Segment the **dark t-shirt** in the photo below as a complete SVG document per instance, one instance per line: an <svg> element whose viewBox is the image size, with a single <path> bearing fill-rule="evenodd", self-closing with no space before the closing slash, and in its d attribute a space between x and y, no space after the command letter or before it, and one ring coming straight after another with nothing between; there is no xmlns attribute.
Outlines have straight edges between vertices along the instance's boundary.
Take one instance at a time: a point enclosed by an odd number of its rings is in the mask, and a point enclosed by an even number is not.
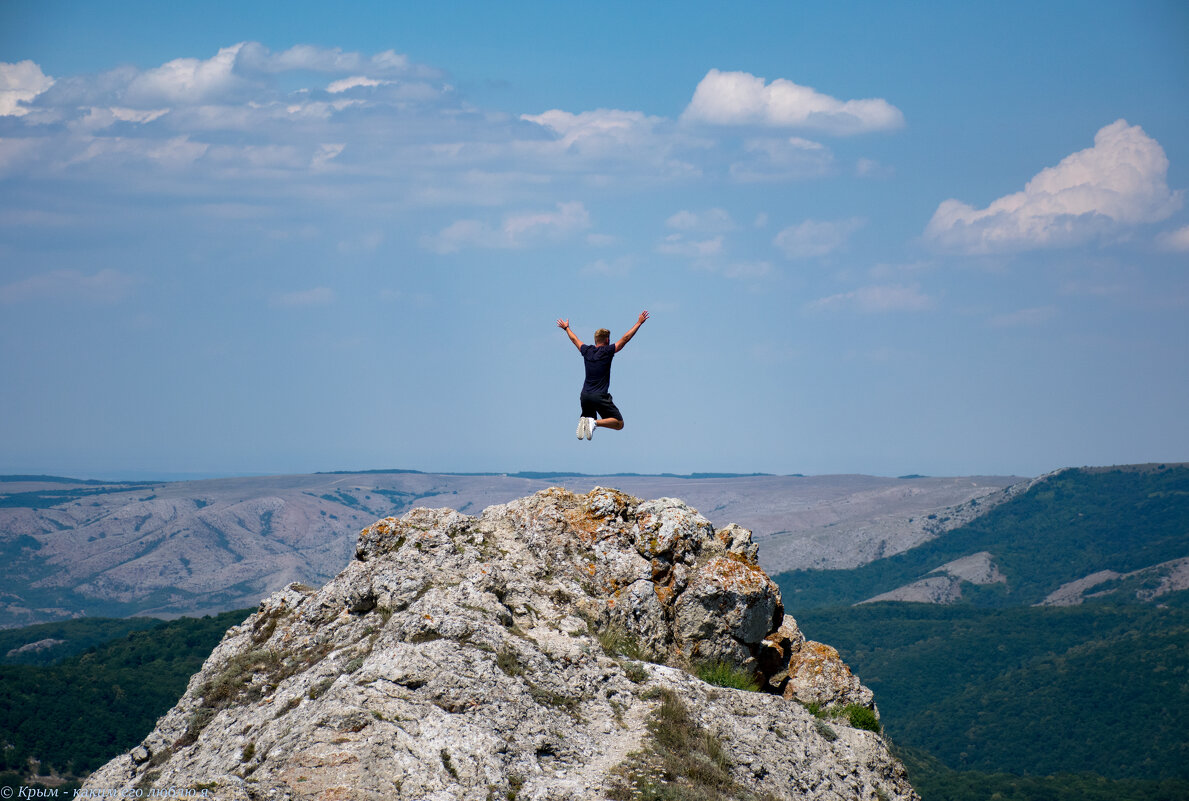
<svg viewBox="0 0 1189 801"><path fill-rule="evenodd" d="M581 346L580 351L585 361L586 378L582 390L582 394L590 394L609 393L609 387L611 363L616 351L614 343L604 345L595 345L585 344Z"/></svg>

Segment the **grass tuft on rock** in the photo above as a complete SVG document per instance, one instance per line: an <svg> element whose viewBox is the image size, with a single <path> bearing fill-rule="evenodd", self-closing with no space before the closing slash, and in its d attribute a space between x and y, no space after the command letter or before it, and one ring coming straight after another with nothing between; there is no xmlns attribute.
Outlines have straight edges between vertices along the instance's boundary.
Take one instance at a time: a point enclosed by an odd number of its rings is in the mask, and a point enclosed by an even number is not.
<svg viewBox="0 0 1189 801"><path fill-rule="evenodd" d="M684 701L670 689L659 690L661 702L649 716L646 724L648 735L644 749L631 755L613 771L612 785L607 788L607 797L616 801L707 801L737 797L742 790L730 775L730 765L723 744L716 736L699 725Z"/></svg>
<svg viewBox="0 0 1189 801"><path fill-rule="evenodd" d="M760 686L754 675L750 672L724 661L713 661L699 664L695 666L694 673L697 677L706 683L721 687L738 689L753 692L759 691Z"/></svg>

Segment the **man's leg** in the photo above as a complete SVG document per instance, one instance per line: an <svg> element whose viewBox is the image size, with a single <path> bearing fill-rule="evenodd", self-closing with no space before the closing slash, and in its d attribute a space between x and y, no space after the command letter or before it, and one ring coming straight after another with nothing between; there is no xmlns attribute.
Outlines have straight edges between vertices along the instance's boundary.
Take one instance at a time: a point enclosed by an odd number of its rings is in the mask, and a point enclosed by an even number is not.
<svg viewBox="0 0 1189 801"><path fill-rule="evenodd" d="M595 426L609 428L615 430L621 430L624 426L622 414L615 405L611 396L608 393L600 402L597 410L599 415L595 422Z"/></svg>

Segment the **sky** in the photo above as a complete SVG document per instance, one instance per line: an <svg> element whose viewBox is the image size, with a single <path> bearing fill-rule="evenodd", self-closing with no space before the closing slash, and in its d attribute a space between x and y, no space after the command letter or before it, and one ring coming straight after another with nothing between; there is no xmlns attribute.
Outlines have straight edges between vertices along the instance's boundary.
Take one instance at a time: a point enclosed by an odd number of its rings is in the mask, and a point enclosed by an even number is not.
<svg viewBox="0 0 1189 801"><path fill-rule="evenodd" d="M431 471L714 472L1037 475L1060 467L1189 460L1189 12L1180 2L826 3L276 3L38 2L0 1L0 472L124 478L401 468ZM652 317L613 362L611 389L626 428L575 439L583 361L555 322L566 317L584 342L601 326L618 338L645 308Z"/></svg>

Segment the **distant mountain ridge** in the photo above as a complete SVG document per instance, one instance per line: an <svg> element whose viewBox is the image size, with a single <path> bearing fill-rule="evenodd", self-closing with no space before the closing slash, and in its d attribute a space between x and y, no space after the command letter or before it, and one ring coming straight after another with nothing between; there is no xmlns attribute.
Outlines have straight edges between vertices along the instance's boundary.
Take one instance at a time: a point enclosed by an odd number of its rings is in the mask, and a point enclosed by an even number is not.
<svg viewBox="0 0 1189 801"><path fill-rule="evenodd" d="M866 476L785 476L696 473L685 476L634 476L598 477L549 473L455 475L402 470L229 478L174 482L108 482L27 475L3 477L0 487L0 628L89 615L194 615L256 605L260 598L295 580L318 585L346 564L357 531L377 518L401 514L415 506L456 508L468 514L557 484L583 492L600 483L612 483L640 496L681 496L718 524L735 520L755 531L762 563L771 574L799 566L852 566L913 546L979 514L1010 495L1021 480L1013 477L922 478L896 479Z"/></svg>
<svg viewBox="0 0 1189 801"><path fill-rule="evenodd" d="M1189 585L1189 464L1165 464L1099 468L1069 468L1038 478L1008 501L943 536L851 570L792 570L776 577L792 610L876 600L904 600L948 603L963 602L990 607L1078 602L1092 590L1102 596L1109 592L1146 602ZM980 576L954 571L954 565L977 556L983 566Z"/></svg>

